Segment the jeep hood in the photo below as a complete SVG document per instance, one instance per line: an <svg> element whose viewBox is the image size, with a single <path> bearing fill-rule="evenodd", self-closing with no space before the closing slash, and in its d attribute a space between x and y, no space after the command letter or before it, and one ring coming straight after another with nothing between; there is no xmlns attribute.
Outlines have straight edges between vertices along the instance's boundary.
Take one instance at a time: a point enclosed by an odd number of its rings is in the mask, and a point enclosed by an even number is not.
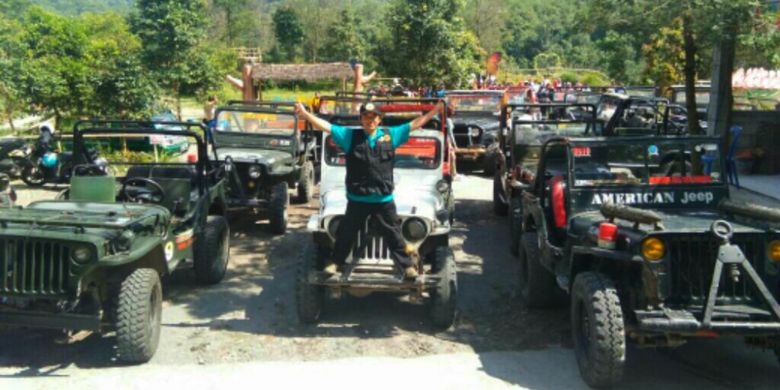
<svg viewBox="0 0 780 390"><path fill-rule="evenodd" d="M217 147L217 154L218 158L223 160L228 156L238 163L255 163L267 165L274 165L289 159L292 158L292 154L283 151L268 149L230 147Z"/></svg>
<svg viewBox="0 0 780 390"><path fill-rule="evenodd" d="M166 224L170 217L169 211L161 206L154 205L57 201L41 201L30 204L27 208L7 209L0 210L0 237L11 236L58 240L89 242L97 245L114 238L125 229Z"/></svg>
<svg viewBox="0 0 780 390"><path fill-rule="evenodd" d="M712 210L652 210L661 217L663 229L656 233L708 233L713 222L717 220L725 220L729 222L733 229L734 233L761 233L766 231L756 227L728 218L716 211ZM570 222L572 230L576 233L584 233L591 226L605 220L602 214L598 211L590 211L575 215ZM615 222L621 226L632 227L633 223L619 219ZM641 229L651 232L652 230L649 226L642 224Z"/></svg>
<svg viewBox="0 0 780 390"><path fill-rule="evenodd" d="M441 179L437 174L423 175L400 175L396 169L394 198L398 215L415 215L430 219L435 219L436 211L444 208L442 196L436 190L436 183ZM323 186L323 190L321 198L321 217L344 214L346 210L347 196L342 176L340 185Z"/></svg>

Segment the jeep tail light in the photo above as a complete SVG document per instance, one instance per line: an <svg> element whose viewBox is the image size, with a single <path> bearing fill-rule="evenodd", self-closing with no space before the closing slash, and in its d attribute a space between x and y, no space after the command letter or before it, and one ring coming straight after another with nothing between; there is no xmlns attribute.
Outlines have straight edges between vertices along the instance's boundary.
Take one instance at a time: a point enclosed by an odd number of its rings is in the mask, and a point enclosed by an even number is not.
<svg viewBox="0 0 780 390"><path fill-rule="evenodd" d="M598 242L598 246L602 248L609 249L615 249L616 245L617 233L617 225L610 223L605 222L600 224L599 229Z"/></svg>
<svg viewBox="0 0 780 390"><path fill-rule="evenodd" d="M197 163L198 159L198 157L196 154L192 153L187 155L187 162L191 164Z"/></svg>
<svg viewBox="0 0 780 390"><path fill-rule="evenodd" d="M770 259L774 262L780 262L780 240L774 240L769 243L768 248L768 254Z"/></svg>

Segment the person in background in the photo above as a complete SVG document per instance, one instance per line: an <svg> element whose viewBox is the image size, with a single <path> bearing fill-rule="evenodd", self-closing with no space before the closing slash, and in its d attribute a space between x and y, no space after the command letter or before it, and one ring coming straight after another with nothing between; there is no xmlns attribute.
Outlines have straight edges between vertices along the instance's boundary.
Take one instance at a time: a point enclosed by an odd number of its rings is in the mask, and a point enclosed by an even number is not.
<svg viewBox="0 0 780 390"><path fill-rule="evenodd" d="M410 132L421 128L444 108L443 102L438 103L433 110L402 125L391 127L380 127L382 112L377 104L366 102L360 108L360 121L362 129L353 130L330 123L309 112L300 104L295 105L295 114L312 124L313 128L331 134L331 138L346 154L346 174L347 206L345 214L338 227L332 256L322 271L332 274L336 273L340 265L344 264L355 244L358 232L365 224L367 218L372 217L377 221L377 226L389 248L394 262L402 268L405 279L415 279L419 274L410 256L412 249L406 245L401 233L401 229L393 194L394 189L393 172L395 149L407 142Z"/></svg>
<svg viewBox="0 0 780 390"><path fill-rule="evenodd" d="M318 113L320 109L321 100L321 96L319 91L316 91L313 98L311 99L310 106L313 111L313 112Z"/></svg>

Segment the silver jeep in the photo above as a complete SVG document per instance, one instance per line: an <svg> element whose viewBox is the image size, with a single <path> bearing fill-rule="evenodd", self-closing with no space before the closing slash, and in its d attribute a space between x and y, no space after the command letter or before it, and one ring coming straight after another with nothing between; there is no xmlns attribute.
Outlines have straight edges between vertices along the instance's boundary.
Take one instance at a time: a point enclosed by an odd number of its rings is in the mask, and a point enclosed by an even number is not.
<svg viewBox="0 0 780 390"><path fill-rule="evenodd" d="M451 186L444 178L444 142L442 130L422 129L412 133L408 142L396 150L394 175L395 187L395 200L407 249L418 267L419 277L414 280L405 280L400 269L395 265L382 237L375 231L373 218L369 218L365 226L359 233L352 253L338 274L333 275L321 272L334 246L336 232L347 206L345 183L346 167L346 155L328 136L324 139L322 149L323 163L321 167L320 208L318 213L311 216L307 227L313 234L315 244L305 247L298 275L296 296L299 319L303 322L312 323L319 319L327 290L331 297L341 297L343 291L355 296L364 296L374 292L407 293L413 302L430 301L432 319L436 326L446 328L452 326L456 313L457 280L455 259L448 242L452 219L453 203ZM362 131L359 127L352 131Z"/></svg>

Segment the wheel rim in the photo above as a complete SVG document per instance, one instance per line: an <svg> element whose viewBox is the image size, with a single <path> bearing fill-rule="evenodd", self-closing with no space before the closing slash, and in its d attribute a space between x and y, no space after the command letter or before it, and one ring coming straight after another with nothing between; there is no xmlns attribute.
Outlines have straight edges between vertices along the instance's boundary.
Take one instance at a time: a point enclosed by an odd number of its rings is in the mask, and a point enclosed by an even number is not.
<svg viewBox="0 0 780 390"><path fill-rule="evenodd" d="M38 167L34 166L32 166L29 171L27 177L30 182L33 183L37 184L42 182L43 180L43 176L42 172Z"/></svg>

